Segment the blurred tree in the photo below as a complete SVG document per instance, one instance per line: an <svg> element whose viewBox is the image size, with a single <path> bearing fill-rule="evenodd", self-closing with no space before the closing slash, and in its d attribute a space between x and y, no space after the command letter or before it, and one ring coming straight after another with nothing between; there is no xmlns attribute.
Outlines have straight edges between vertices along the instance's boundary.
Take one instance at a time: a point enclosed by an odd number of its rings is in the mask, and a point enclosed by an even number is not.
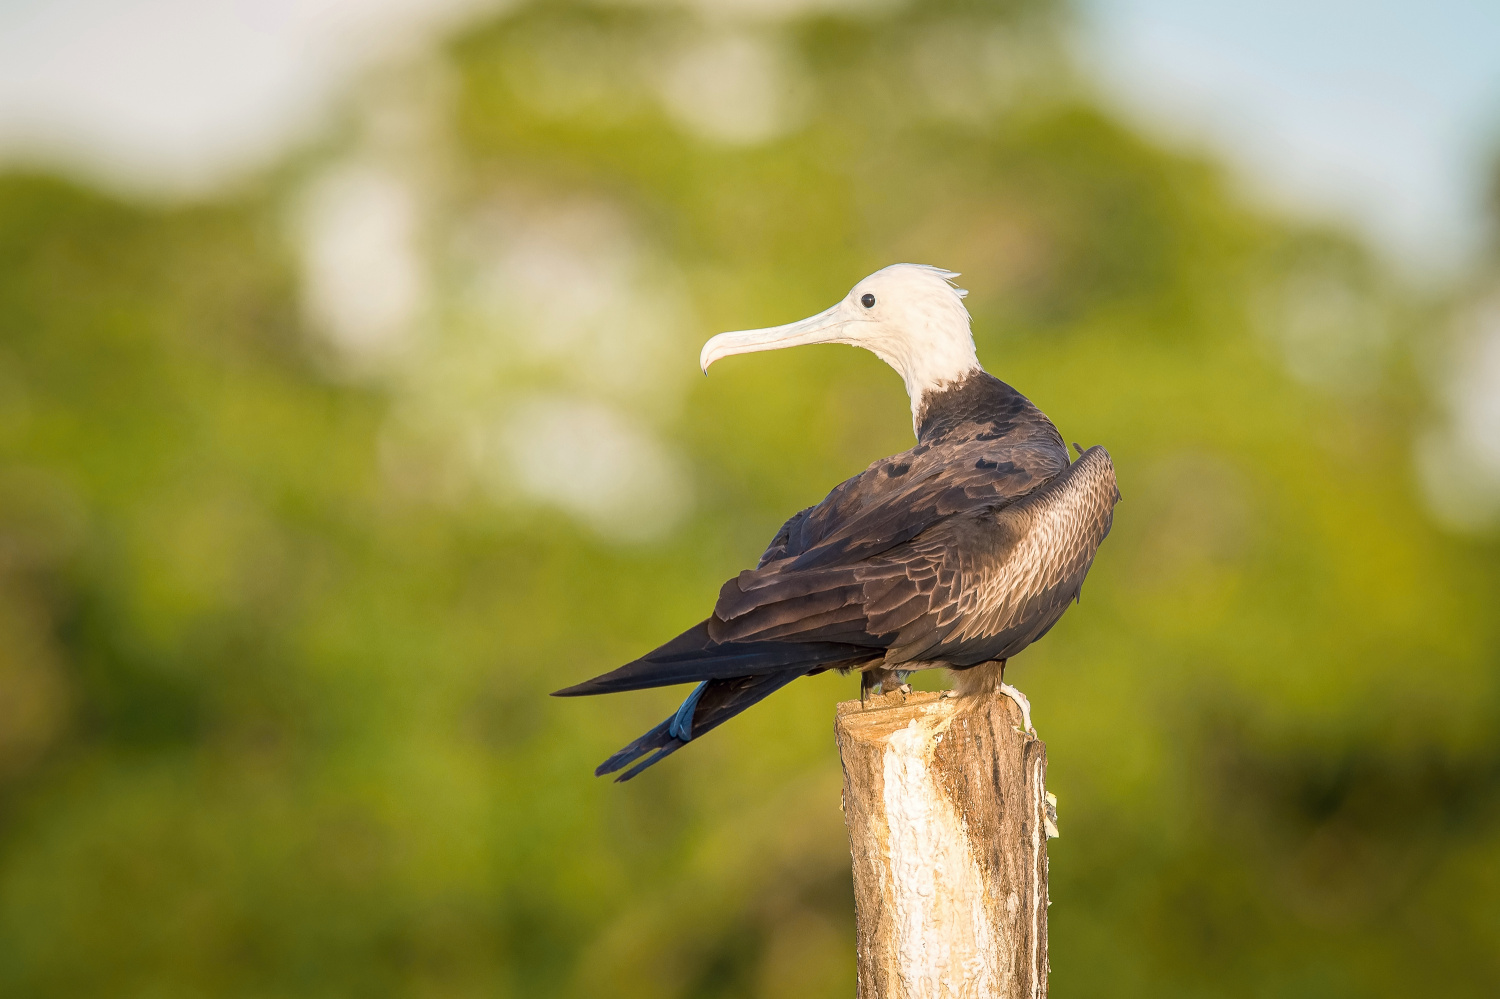
<svg viewBox="0 0 1500 999"><path fill-rule="evenodd" d="M339 134L240 196L192 209L128 207L46 177L0 178L0 987L8 995L841 995L852 988L852 912L830 714L853 680L803 681L625 789L592 780L591 766L669 709L671 690L585 703L548 701L546 691L618 663L705 614L720 581L752 561L785 515L910 438L902 389L874 358L830 347L746 359L693 381L697 343L715 331L782 321L823 308L862 274L898 259L966 270L982 360L1048 410L1068 438L1111 448L1126 496L1080 607L1016 666L1049 744L1065 837L1053 844L1053 981L1059 995L1492 995L1500 984L1500 750L1494 546L1440 531L1421 507L1407 454L1427 406L1414 371L1439 315L1346 238L1269 219L1240 203L1211 165L1158 149L1101 113L1067 65L1059 11L1048 3L928 3L778 14L556 3L521 8L456 38L442 60L369 81Z"/></svg>

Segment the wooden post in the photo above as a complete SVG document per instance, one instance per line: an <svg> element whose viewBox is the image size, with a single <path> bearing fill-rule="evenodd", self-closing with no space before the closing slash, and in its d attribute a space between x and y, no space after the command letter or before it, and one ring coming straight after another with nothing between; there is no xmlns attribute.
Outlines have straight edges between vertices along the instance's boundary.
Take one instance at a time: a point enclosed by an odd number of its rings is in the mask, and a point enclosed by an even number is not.
<svg viewBox="0 0 1500 999"><path fill-rule="evenodd" d="M931 693L874 697L867 707L854 700L838 705L835 730L844 770L844 809L851 845L856 906L858 999L1044 999L1047 993L1047 834L1057 834L1045 789L1045 744L1019 731L1021 712L1010 698L998 695L944 696Z"/></svg>

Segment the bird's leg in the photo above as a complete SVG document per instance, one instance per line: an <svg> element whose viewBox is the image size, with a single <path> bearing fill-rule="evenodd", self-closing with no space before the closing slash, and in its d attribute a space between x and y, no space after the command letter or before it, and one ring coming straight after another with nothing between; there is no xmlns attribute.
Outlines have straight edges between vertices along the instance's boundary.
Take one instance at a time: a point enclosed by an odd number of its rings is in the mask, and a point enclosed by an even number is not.
<svg viewBox="0 0 1500 999"><path fill-rule="evenodd" d="M869 696L885 693L886 686L894 681L899 681L904 685L905 676L899 671L877 666L861 671L861 700L863 704L868 705Z"/></svg>
<svg viewBox="0 0 1500 999"><path fill-rule="evenodd" d="M898 690L904 695L909 695L913 692L907 680L913 671L896 669L894 672L896 681L899 685Z"/></svg>
<svg viewBox="0 0 1500 999"><path fill-rule="evenodd" d="M1004 674L1005 660L1000 662L1000 682L997 689L999 693L1012 699L1021 710L1023 723L1021 731L1034 739L1038 737L1031 720L1031 711L1029 701L1024 694L1015 687L1004 682Z"/></svg>

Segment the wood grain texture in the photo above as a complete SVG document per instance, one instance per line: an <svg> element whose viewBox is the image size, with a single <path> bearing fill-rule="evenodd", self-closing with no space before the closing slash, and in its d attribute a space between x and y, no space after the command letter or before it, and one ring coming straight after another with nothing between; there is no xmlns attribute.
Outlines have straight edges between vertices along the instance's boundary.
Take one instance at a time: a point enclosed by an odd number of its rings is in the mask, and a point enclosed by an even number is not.
<svg viewBox="0 0 1500 999"><path fill-rule="evenodd" d="M851 841L857 924L858 996L862 999L1039 999L1047 995L1046 907L1047 895L1045 744L1018 731L1020 710L1009 698L986 695L956 697L913 692L839 704L835 728L844 771L844 811Z"/></svg>

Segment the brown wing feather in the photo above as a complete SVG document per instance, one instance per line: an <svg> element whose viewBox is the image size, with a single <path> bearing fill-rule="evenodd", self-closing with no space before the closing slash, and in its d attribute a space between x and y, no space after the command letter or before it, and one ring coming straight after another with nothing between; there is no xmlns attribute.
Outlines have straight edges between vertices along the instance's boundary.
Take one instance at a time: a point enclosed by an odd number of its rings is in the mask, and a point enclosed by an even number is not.
<svg viewBox="0 0 1500 999"><path fill-rule="evenodd" d="M886 647L886 663L943 662L961 666L1011 656L1047 631L1077 595L1095 554L1111 526L1113 506L1119 496L1108 452L1096 446L1046 486L1009 503L996 502L950 515L876 556L844 564L801 570L798 557L784 557L726 583L708 628L715 641L852 641Z"/></svg>

